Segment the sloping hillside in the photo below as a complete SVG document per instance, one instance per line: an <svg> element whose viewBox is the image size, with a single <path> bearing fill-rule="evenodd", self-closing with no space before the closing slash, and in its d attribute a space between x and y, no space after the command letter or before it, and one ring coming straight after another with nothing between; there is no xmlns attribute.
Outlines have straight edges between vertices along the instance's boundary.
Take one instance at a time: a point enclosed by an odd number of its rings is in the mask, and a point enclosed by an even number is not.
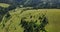
<svg viewBox="0 0 60 32"><path fill-rule="evenodd" d="M7 8L9 5L4 3L0 3L0 6L3 7Z"/></svg>
<svg viewBox="0 0 60 32"><path fill-rule="evenodd" d="M31 22L31 20L33 20L32 22L35 24L35 22L37 20L37 23L36 24L38 24L38 25L34 26L35 27L37 26L39 28L39 24L41 24L41 22L38 22L41 21L40 17L42 17L43 18L42 15L45 15L48 21L48 25L47 25L43 27L45 31L46 30L47 32L60 32L60 27L59 24L60 24L60 9L33 9L28 7L20 8L16 6L15 4L14 5L11 5L11 6L7 4L2 3L0 4L1 7L0 7L0 32L24 32L25 29L24 29L24 27L22 27L22 25L21 25L21 19L23 19L24 18L24 20L26 20L28 24L28 22ZM34 32L36 32L35 30ZM31 26L31 25L28 25ZM41 31L41 30L38 30ZM44 21L46 21L44 20ZM44 25L44 23L43 24ZM24 24L24 23L23 23ZM31 23L30 23L31 24ZM26 25L27 26L27 25ZM27 27L28 28L28 27ZM43 29L42 30L43 30Z"/></svg>
<svg viewBox="0 0 60 32"><path fill-rule="evenodd" d="M0 32L23 32L24 28L22 26L21 28L20 21L21 23L21 18L26 17L27 19L25 20L30 21L32 19L28 17L32 16L33 17L32 20L36 20L37 19L39 21L38 19L39 15L40 17L41 15L46 13L46 16L48 20L49 24L47 25L46 25L45 29L49 32L60 32L60 28L59 23L60 25L60 19L59 21L60 17L60 9L44 9L32 10L27 10L21 13L22 9L18 8L17 9L10 11L9 10L9 14L5 14L5 16L3 18L2 22L0 24ZM38 23L39 23L39 22L38 22Z"/></svg>

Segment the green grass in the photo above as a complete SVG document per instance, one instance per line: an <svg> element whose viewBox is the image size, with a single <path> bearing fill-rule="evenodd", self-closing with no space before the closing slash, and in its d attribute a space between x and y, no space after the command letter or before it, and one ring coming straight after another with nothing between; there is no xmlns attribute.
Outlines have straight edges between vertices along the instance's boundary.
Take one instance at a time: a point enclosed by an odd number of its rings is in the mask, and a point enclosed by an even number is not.
<svg viewBox="0 0 60 32"><path fill-rule="evenodd" d="M22 13L21 14L21 9L19 8L17 8L15 12L13 10L9 12L11 16L9 17L11 18L6 18L5 16L7 15L4 16L2 22L0 24L0 32L8 32L6 31L15 32L23 32L24 28L20 27L22 26L20 24L19 26L21 18L26 17L27 19L25 20L29 21L32 20L28 17L32 15L34 17L32 19L35 21L36 20L40 21L38 19L39 16L46 13L47 18L48 18L49 23L46 27L46 30L49 32L60 32L60 24L59 26L60 22L60 9L44 9L32 10L27 10ZM1 25L5 24L5 25L4 29L3 26ZM47 11L48 12L46 12L46 11ZM3 29L2 30L2 28L3 28Z"/></svg>
<svg viewBox="0 0 60 32"><path fill-rule="evenodd" d="M0 6L6 8L10 5L9 4L1 3L0 2Z"/></svg>

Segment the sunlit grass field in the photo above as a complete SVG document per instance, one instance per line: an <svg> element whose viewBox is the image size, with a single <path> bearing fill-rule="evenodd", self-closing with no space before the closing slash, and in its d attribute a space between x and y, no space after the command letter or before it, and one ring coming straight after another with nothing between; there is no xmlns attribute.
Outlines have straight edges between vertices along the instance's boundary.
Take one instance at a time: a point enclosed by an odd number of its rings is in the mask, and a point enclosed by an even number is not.
<svg viewBox="0 0 60 32"><path fill-rule="evenodd" d="M21 25L19 25L21 21L21 18L26 17L28 18L25 20L29 21L32 20L28 17L32 15L34 17L31 19L36 20L37 19L39 21L38 18L40 16L43 14L46 14L46 16L48 20L49 24L48 22L48 26L47 24L45 28L48 32L60 32L60 9L42 9L32 10L34 9L30 10L27 10L21 13L22 9L18 8L16 8L14 12L14 10L10 11L9 10L10 17L6 18L5 16L8 14L4 14L6 15L4 16L1 23L0 24L0 32L23 32L24 28L21 27ZM7 5L5 4L2 5L0 2L0 6L7 7ZM9 6L9 5L8 4L8 6ZM39 22L38 22L38 23L39 23Z"/></svg>
<svg viewBox="0 0 60 32"><path fill-rule="evenodd" d="M0 2L0 6L6 8L10 5L9 4L1 3Z"/></svg>

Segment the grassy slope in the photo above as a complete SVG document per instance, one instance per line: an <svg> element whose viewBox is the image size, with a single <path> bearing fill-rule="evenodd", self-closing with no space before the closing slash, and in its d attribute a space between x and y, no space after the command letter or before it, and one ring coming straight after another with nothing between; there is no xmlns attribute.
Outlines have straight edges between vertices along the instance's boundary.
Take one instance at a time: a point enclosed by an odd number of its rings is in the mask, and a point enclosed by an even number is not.
<svg viewBox="0 0 60 32"><path fill-rule="evenodd" d="M27 19L25 20L29 21L30 20L29 16L31 15L36 17L32 19L35 20L37 19L39 21L37 18L43 13L44 14L45 12L48 19L49 23L46 27L46 30L49 32L60 32L60 25L59 27L60 21L60 9L43 9L33 10L29 10L25 11L22 13L21 14L21 9L17 8L15 12L14 11L10 11L11 16L8 18L5 17L5 15L1 23L0 24L0 32L4 32L8 31L13 32L23 32L24 29L20 26L22 25L18 25L20 24L20 19L23 17L27 17ZM8 7L9 5L4 4L0 3L0 6L4 7ZM4 23L5 25L5 27L3 27L3 25ZM46 13L46 11L47 11L47 12ZM6 22L7 23L5 23L5 22Z"/></svg>
<svg viewBox="0 0 60 32"><path fill-rule="evenodd" d="M10 14L11 14L10 18L7 20L7 18L5 18L3 19L0 29L1 30L1 32L3 31L3 32L6 32L7 29L8 29L8 31L10 31L10 32L23 32L23 28L21 27L21 25L18 24L20 23L20 20L22 17L27 17L27 19L26 20L29 21L30 19L29 17L31 15L36 17L32 19L35 20L39 17L39 15L41 15L43 13L43 14L46 13L46 15L48 17L49 24L46 26L46 29L48 32L60 32L60 26L59 25L60 24L60 9L38 9L38 10L27 10L27 11L25 11L24 12L20 14L20 11L22 11L20 9L16 9L15 13L14 11L10 11ZM6 26L2 29L2 24L4 23ZM6 23L4 21L7 21ZM46 12L46 11L48 11ZM5 20L6 19L6 20ZM15 29L16 28L16 29Z"/></svg>
<svg viewBox="0 0 60 32"><path fill-rule="evenodd" d="M38 13L45 13L46 12L46 15L48 17L49 24L46 26L46 29L48 30L48 32L60 32L60 26L59 25L60 24L60 20L59 19L60 19L60 9L42 9L40 10L40 9L37 11L34 10L34 11L28 11L27 14L30 12L34 15L34 13L37 13L38 14ZM25 14L26 12L24 13ZM35 11L35 12L34 11ZM47 12L46 11L47 11ZM38 15L39 16L39 15Z"/></svg>
<svg viewBox="0 0 60 32"><path fill-rule="evenodd" d="M10 5L4 3L0 3L0 6L6 8Z"/></svg>

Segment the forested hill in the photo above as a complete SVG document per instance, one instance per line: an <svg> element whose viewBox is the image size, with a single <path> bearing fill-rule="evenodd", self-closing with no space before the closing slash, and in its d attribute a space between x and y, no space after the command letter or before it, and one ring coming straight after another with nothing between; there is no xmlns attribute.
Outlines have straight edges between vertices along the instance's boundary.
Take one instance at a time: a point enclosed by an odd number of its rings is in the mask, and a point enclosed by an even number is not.
<svg viewBox="0 0 60 32"><path fill-rule="evenodd" d="M5 3L9 4L13 5L11 4L19 5L23 5L24 7L28 7L26 6L30 7L41 8L60 8L60 0L0 0L0 3Z"/></svg>

